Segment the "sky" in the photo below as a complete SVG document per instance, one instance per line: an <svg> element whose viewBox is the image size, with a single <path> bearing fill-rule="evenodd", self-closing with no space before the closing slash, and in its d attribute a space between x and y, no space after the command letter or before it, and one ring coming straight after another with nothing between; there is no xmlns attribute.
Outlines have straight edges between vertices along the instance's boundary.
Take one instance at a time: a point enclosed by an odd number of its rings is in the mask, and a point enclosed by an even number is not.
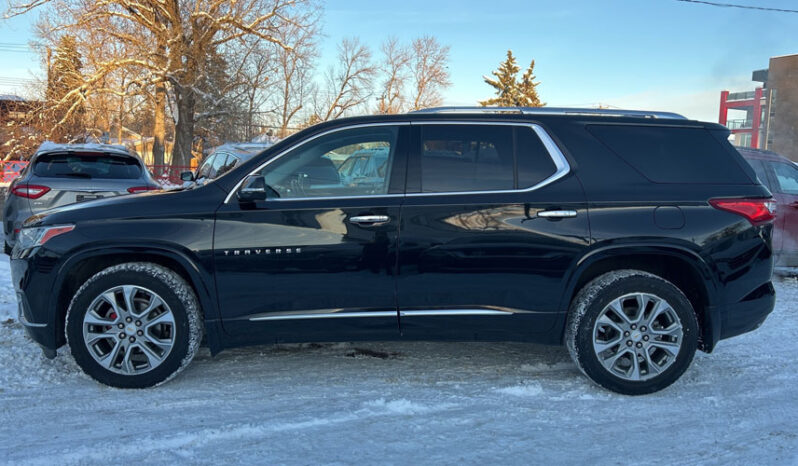
<svg viewBox="0 0 798 466"><path fill-rule="evenodd" d="M320 69L333 61L337 43L344 37L358 37L378 55L380 44L392 35L407 43L423 34L433 35L442 43L451 47L449 68L452 84L444 93L445 105L471 105L492 95L492 90L481 78L495 69L511 48L523 68L534 58L540 98L550 106L606 106L623 108L674 111L696 119L717 122L720 90L740 91L753 89L752 70L767 68L769 57L798 53L798 14L726 8L668 0L409 0L394 2L368 0L327 0L325 10ZM23 44L34 39L32 27L36 14L0 22L0 94L20 92L9 79L30 79L42 74L40 61L36 54L3 51L3 44ZM797 0L716 0L751 6L798 9Z"/></svg>

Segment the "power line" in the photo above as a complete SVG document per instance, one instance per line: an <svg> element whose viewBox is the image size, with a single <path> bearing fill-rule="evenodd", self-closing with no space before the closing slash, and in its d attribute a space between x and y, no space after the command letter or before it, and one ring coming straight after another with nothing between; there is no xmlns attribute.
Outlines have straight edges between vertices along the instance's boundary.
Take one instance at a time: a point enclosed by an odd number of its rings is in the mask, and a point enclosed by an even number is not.
<svg viewBox="0 0 798 466"><path fill-rule="evenodd" d="M677 0L675 1L689 3L700 4L719 7L730 8L746 9L764 11L787 13L798 13L798 10L776 8L770 7L763 7L717 2L701 0Z"/></svg>

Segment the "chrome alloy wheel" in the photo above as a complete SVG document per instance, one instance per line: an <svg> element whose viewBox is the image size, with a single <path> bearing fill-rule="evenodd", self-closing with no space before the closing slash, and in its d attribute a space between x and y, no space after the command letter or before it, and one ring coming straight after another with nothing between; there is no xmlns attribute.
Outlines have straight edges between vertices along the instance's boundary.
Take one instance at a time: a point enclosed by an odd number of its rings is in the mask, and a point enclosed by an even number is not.
<svg viewBox="0 0 798 466"><path fill-rule="evenodd" d="M620 297L609 303L602 311L594 324L592 341L595 354L604 368L614 375L629 381L644 381L656 376L666 370L675 362L683 341L683 329L682 324L676 312L667 301L650 293L632 293Z"/></svg>
<svg viewBox="0 0 798 466"><path fill-rule="evenodd" d="M95 361L105 368L118 374L129 375L145 373L159 366L170 353L174 344L176 327L174 315L163 299L154 292L142 287L131 285L123 285L106 290L94 299L84 317L82 324L84 344Z"/></svg>

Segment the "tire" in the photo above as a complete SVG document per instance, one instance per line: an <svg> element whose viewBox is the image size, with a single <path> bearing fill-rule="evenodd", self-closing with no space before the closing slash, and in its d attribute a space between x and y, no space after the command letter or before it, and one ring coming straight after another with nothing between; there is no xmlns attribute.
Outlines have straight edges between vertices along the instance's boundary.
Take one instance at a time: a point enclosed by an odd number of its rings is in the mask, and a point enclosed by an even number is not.
<svg viewBox="0 0 798 466"><path fill-rule="evenodd" d="M9 256L11 256L12 250L13 249L8 243L4 241L4 253Z"/></svg>
<svg viewBox="0 0 798 466"><path fill-rule="evenodd" d="M698 345L698 323L691 303L678 287L660 277L639 270L618 270L601 275L582 288L571 303L566 327L565 342L572 358L579 368L589 379L608 390L627 395L644 395L664 389L679 379L691 363Z"/></svg>
<svg viewBox="0 0 798 466"><path fill-rule="evenodd" d="M202 337L202 319L197 299L190 285L174 271L156 264L141 262L133 262L109 267L91 277L75 294L68 308L66 322L66 337L72 356L85 373L101 383L118 388L146 388L166 382L185 368L195 356Z"/></svg>

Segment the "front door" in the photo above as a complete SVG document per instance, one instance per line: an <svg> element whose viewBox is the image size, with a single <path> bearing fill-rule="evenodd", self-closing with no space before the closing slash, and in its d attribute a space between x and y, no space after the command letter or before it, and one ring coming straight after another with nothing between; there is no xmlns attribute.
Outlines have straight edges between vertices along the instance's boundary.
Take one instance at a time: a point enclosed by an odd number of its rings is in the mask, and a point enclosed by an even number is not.
<svg viewBox="0 0 798 466"><path fill-rule="evenodd" d="M405 163L403 141L406 125L377 125L335 130L313 138L272 159L255 173L263 176L270 193L267 200L241 203L235 195L217 211L214 248L218 296L224 329L242 342L395 338L398 333L394 280L400 207L403 198ZM368 157L370 153L380 157L379 175L365 182L344 177L339 170L350 156Z"/></svg>
<svg viewBox="0 0 798 466"><path fill-rule="evenodd" d="M402 211L399 268L397 284L402 336L417 340L430 337L464 340L525 339L541 340L562 316L559 308L567 272L588 245L589 237L586 204L582 188L554 143L539 126L524 124L414 124L408 178L408 192ZM552 333L552 343L561 336Z"/></svg>

